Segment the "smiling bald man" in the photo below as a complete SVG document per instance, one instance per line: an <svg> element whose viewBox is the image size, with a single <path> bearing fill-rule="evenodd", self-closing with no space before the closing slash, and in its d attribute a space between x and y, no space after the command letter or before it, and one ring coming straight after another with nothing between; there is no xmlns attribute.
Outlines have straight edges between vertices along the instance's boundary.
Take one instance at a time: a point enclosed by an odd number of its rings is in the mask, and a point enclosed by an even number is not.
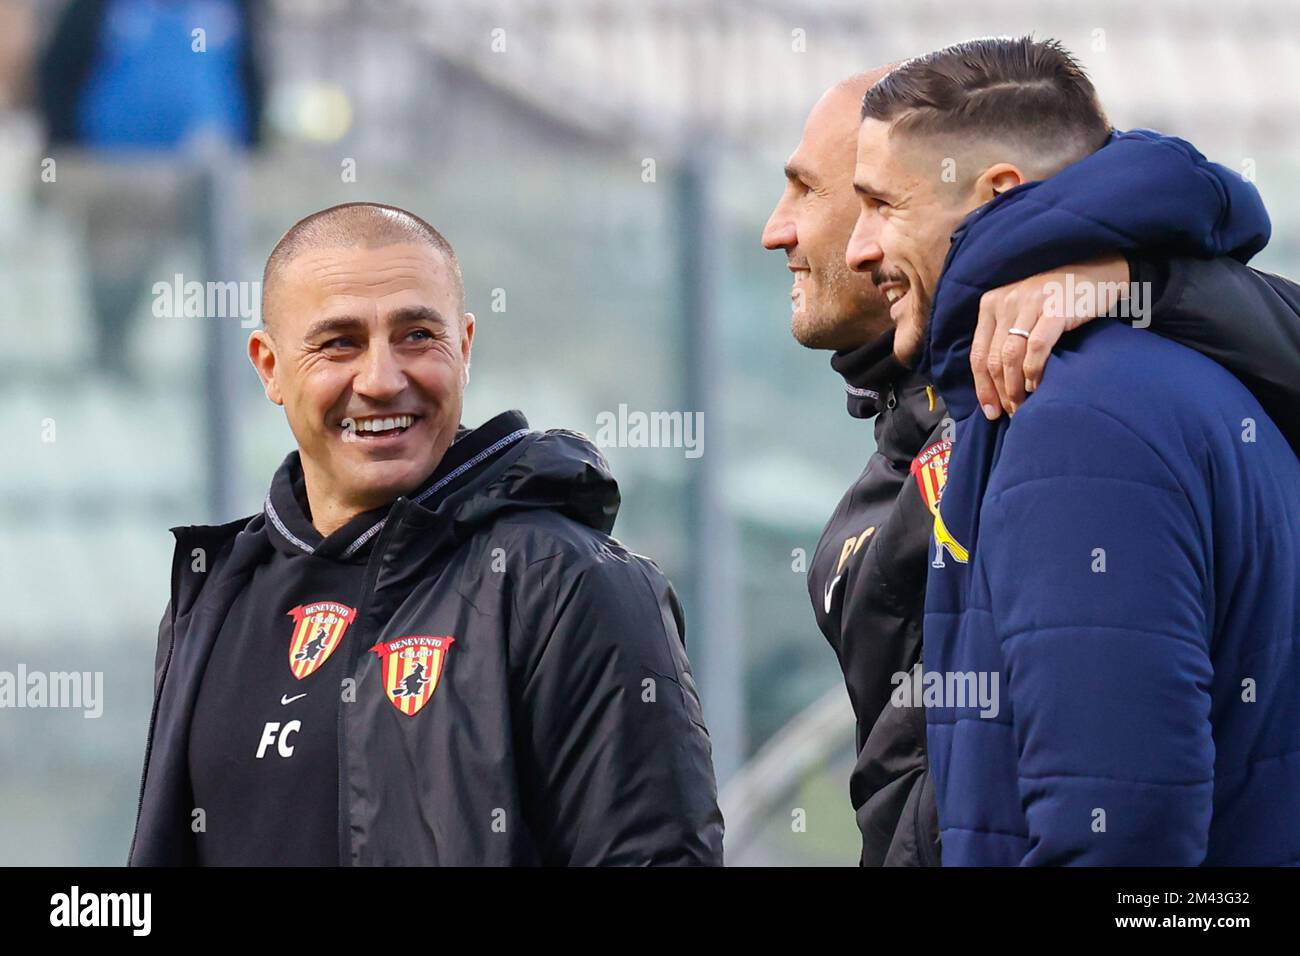
<svg viewBox="0 0 1300 956"><path fill-rule="evenodd" d="M263 286L265 328L251 334L248 353L269 399L282 407L298 446L277 470L260 513L219 527L178 528L171 597L159 628L154 701L131 864L136 865L476 865L721 864L722 834L709 740L684 647L682 607L657 565L611 538L619 491L599 450L573 431L532 431L519 411L506 411L474 430L460 424L475 327L455 253L436 229L403 209L356 202L315 213L288 230L268 259Z"/></svg>

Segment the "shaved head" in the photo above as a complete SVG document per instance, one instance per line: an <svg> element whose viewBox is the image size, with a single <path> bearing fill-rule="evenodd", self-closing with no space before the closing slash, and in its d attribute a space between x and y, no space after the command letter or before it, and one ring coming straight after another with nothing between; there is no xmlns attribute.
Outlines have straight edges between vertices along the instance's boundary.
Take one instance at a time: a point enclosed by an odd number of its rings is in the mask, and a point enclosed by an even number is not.
<svg viewBox="0 0 1300 956"><path fill-rule="evenodd" d="M786 252L788 269L793 273L791 331L797 341L809 348L843 350L869 343L890 327L887 304L868 277L853 274L846 265L845 252L857 215L858 202L853 191L852 179L864 94L891 69L887 66L849 76L828 89L815 104L805 122L801 138L785 165L786 187L762 232L763 247Z"/></svg>
<svg viewBox="0 0 1300 956"><path fill-rule="evenodd" d="M867 71L851 75L838 83L830 89L846 92L858 98L860 110L862 99L867 91L893 70L896 64L890 64Z"/></svg>
<svg viewBox="0 0 1300 956"><path fill-rule="evenodd" d="M268 331L272 330L277 293L287 266L304 252L327 248L373 248L414 243L430 247L445 261L455 287L458 314L464 312L464 288L462 272L454 249L440 232L418 216L397 207L372 202L352 202L338 205L313 213L294 224L275 245L266 263L263 276L261 305L263 322Z"/></svg>
<svg viewBox="0 0 1300 956"><path fill-rule="evenodd" d="M349 203L314 213L294 225L276 245L265 266L262 300L264 327L250 332L247 353L269 400L282 408L297 443L312 523L324 537L360 513L387 504L415 488L432 473L457 435L469 373L476 318L464 310L464 289L457 258L447 240L427 222L402 209L375 203Z"/></svg>

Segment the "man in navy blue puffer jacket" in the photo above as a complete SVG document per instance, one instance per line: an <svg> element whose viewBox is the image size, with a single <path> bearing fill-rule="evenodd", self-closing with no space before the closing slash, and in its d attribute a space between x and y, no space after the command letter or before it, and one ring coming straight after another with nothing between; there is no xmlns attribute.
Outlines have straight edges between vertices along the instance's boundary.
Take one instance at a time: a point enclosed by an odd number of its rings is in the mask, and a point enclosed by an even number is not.
<svg viewBox="0 0 1300 956"><path fill-rule="evenodd" d="M955 420L951 456L932 467L938 505L926 607L922 685L945 865L1279 865L1300 863L1300 462L1252 395L1222 367L1179 344L1103 319L1063 336L1044 379L1011 419L987 420L976 402L968 355L984 291L1088 257L1155 249L1247 260L1267 243L1270 223L1255 189L1181 140L1146 132L1112 133L1088 81L1071 57L1051 40L974 40L904 64L870 91L864 102L855 183L864 205L846 256L852 268L869 272L892 303L897 356L933 379Z"/></svg>

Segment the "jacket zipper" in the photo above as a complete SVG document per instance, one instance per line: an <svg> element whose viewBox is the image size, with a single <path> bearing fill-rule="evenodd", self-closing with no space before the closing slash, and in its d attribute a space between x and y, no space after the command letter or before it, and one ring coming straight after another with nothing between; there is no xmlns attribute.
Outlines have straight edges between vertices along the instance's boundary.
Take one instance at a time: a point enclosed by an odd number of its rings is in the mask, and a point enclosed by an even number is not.
<svg viewBox="0 0 1300 956"><path fill-rule="evenodd" d="M353 679L355 692L359 701L360 688L356 673L358 664L365 649L360 626L368 609L387 543L394 530L400 523L408 504L406 497L399 497L394 503L371 553L358 603L356 638L349 649L348 665L344 675ZM337 799L337 837L340 866L351 866L350 811L346 795L346 742L344 732L344 702L340 699L338 704L337 731L338 782Z"/></svg>

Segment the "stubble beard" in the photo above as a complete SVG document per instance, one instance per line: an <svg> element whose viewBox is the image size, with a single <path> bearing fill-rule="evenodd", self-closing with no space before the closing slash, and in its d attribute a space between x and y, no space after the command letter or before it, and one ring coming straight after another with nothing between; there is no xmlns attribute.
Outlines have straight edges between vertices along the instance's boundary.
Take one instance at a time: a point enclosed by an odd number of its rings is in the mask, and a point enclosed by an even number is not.
<svg viewBox="0 0 1300 956"><path fill-rule="evenodd" d="M804 347L823 350L843 350L856 347L875 337L869 328L872 299L869 290L859 295L849 295L856 275L842 262L819 270L816 274L816 295L807 297L803 303L803 313L796 312L792 317L791 330L794 337Z"/></svg>

